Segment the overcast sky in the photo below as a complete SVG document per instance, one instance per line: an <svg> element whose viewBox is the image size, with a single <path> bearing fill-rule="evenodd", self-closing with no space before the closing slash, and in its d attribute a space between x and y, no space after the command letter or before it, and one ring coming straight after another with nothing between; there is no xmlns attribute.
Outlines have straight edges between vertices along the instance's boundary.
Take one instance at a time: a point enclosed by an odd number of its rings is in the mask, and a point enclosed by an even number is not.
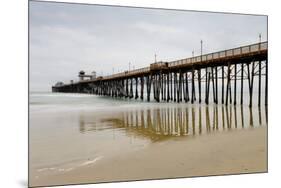
<svg viewBox="0 0 281 188"><path fill-rule="evenodd" d="M86 73L95 70L98 75L104 75L111 74L114 67L114 72L128 70L131 61L131 68L138 68L147 66L154 61L154 54L157 53L157 60L169 61L182 58L191 57L193 49L196 55L200 54L200 40L203 39L203 53L207 53L250 44L260 41L258 36L261 32L263 41L267 40L267 20L265 16L259 16L183 11L117 7L90 5L56 3L44 2L34 2L30 1L30 91L50 91L52 86L58 81L69 82L71 79L78 80L77 74L80 70L84 70Z"/></svg>

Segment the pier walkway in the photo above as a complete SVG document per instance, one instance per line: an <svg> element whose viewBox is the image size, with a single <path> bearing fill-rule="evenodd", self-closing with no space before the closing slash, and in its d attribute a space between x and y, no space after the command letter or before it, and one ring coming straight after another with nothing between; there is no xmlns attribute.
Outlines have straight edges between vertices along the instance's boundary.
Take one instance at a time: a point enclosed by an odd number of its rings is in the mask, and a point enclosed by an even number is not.
<svg viewBox="0 0 281 188"><path fill-rule="evenodd" d="M268 53L267 42L263 42L221 51L173 61L169 62L156 62L147 67L123 72L101 77L64 84L57 85L52 87L52 92L89 93L121 98L131 98L150 101L153 93L153 98L158 102L163 101L170 102L168 101L181 102L183 101L192 103L197 100L201 103L203 97L206 104L210 101L210 93L212 94L213 102L225 104L233 103L235 105L239 103L243 104L244 87L247 88L249 95L249 106L252 106L254 78L258 77L258 104L260 107L262 93L264 93L264 104L267 105L268 89L268 62L267 57ZM245 86L244 80L247 80L247 86ZM237 101L238 93L240 101ZM264 82L262 88L262 79Z"/></svg>

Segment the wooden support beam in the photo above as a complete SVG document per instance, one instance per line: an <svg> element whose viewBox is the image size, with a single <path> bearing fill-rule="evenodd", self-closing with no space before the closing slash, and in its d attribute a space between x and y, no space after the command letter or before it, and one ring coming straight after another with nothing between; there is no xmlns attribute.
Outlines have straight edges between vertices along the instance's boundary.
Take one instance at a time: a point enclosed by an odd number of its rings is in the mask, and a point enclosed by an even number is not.
<svg viewBox="0 0 281 188"><path fill-rule="evenodd" d="M180 69L179 72L177 75L177 102L180 102Z"/></svg>
<svg viewBox="0 0 281 188"><path fill-rule="evenodd" d="M150 75L146 76L146 85L147 97L147 101L150 101L150 76L148 76Z"/></svg>
<svg viewBox="0 0 281 188"><path fill-rule="evenodd" d="M156 80L156 75L152 75L151 79L153 88L153 95L154 101L156 98L156 83L155 78Z"/></svg>
<svg viewBox="0 0 281 188"><path fill-rule="evenodd" d="M153 81L154 89L153 87L154 91L154 99L157 100L157 75L156 73L153 77Z"/></svg>
<svg viewBox="0 0 281 188"><path fill-rule="evenodd" d="M235 64L234 67L234 105L236 105L236 96L237 92L236 94L237 90L237 64Z"/></svg>
<svg viewBox="0 0 281 188"><path fill-rule="evenodd" d="M155 99L158 103L159 101L159 90L160 86L159 88L160 82L160 74L156 74L155 77L156 75L155 84L155 88L156 90L155 95Z"/></svg>
<svg viewBox="0 0 281 188"><path fill-rule="evenodd" d="M179 71L179 76L178 91L178 98L177 102L180 103L178 102L182 101L182 73L180 69Z"/></svg>
<svg viewBox="0 0 281 188"><path fill-rule="evenodd" d="M249 107L252 107L252 101L253 95L253 91L254 77L255 71L254 73L255 69L255 61L253 61L252 66L251 80L250 89L250 98Z"/></svg>
<svg viewBox="0 0 281 188"><path fill-rule="evenodd" d="M155 82L156 80L155 84L156 90L156 94L155 98L158 103L159 101L159 97L158 99L159 95L159 90L160 86L159 88L160 82L160 74L158 73L157 72L156 77Z"/></svg>
<svg viewBox="0 0 281 188"><path fill-rule="evenodd" d="M138 99L138 77L136 77L135 80L136 85L135 88L135 99Z"/></svg>
<svg viewBox="0 0 281 188"><path fill-rule="evenodd" d="M185 75L183 76L184 78L184 84L185 82L183 90L184 94L184 101L187 102L187 94L186 90L188 82L187 84L187 72L183 74Z"/></svg>
<svg viewBox="0 0 281 188"><path fill-rule="evenodd" d="M199 134L203 133L202 132L202 113L201 106L199 106L199 118L198 116L199 122Z"/></svg>
<svg viewBox="0 0 281 188"><path fill-rule="evenodd" d="M163 94L164 90L164 82L163 84L164 80L163 76L164 76L162 72L160 72L160 82L161 86L160 84L161 90L161 100L165 99L164 98L164 92Z"/></svg>
<svg viewBox="0 0 281 188"><path fill-rule="evenodd" d="M167 102L169 102L170 98L170 74L168 71L167 76Z"/></svg>
<svg viewBox="0 0 281 188"><path fill-rule="evenodd" d="M190 101L189 94L189 83L188 72L186 72L186 92L187 98L187 102Z"/></svg>
<svg viewBox="0 0 281 188"><path fill-rule="evenodd" d="M261 102L261 70L262 72L261 67L261 62L260 60L258 66L259 64L259 76L258 91L258 105L260 108Z"/></svg>
<svg viewBox="0 0 281 188"><path fill-rule="evenodd" d="M201 103L201 70L199 67L198 72L198 91L199 99L199 103Z"/></svg>
<svg viewBox="0 0 281 188"><path fill-rule="evenodd" d="M116 97L119 97L119 80L116 80Z"/></svg>
<svg viewBox="0 0 281 188"><path fill-rule="evenodd" d="M207 86L206 99L206 104L209 104L209 96L210 88L211 74L210 72L207 72L207 76L208 74L207 79Z"/></svg>
<svg viewBox="0 0 281 188"><path fill-rule="evenodd" d="M129 84L129 79L127 77L126 82L126 94L125 98L128 98L129 94L129 87L128 82Z"/></svg>
<svg viewBox="0 0 281 188"><path fill-rule="evenodd" d="M183 73L183 89L184 101L187 102L187 98L186 89L186 73Z"/></svg>
<svg viewBox="0 0 281 188"><path fill-rule="evenodd" d="M212 78L212 84L213 88L212 86L213 94L213 102L216 103L216 99L215 86L214 72L213 68L214 70L214 67L211 67L211 72L212 76L211 74Z"/></svg>
<svg viewBox="0 0 281 188"><path fill-rule="evenodd" d="M112 83L113 84L114 92L114 97L117 97L117 84L115 79Z"/></svg>
<svg viewBox="0 0 281 188"><path fill-rule="evenodd" d="M225 105L228 105L228 100L231 86L230 79L231 70L230 67L230 63L228 63L227 79L227 83L226 94L226 98Z"/></svg>
<svg viewBox="0 0 281 188"><path fill-rule="evenodd" d="M244 76L244 63L241 63L241 87L240 102L241 106L243 103L243 90Z"/></svg>
<svg viewBox="0 0 281 188"><path fill-rule="evenodd" d="M249 89L249 93L250 95L251 85L251 79L250 74L251 76L250 71L249 63L247 63L247 73L248 83Z"/></svg>
<svg viewBox="0 0 281 188"><path fill-rule="evenodd" d="M177 88L177 74L175 71L174 76L174 96L173 94L174 98L174 102L176 102L176 100L177 94L176 96L177 92L176 90Z"/></svg>
<svg viewBox="0 0 281 188"><path fill-rule="evenodd" d="M105 82L107 81L103 82L101 83L103 83L102 90L103 90L102 95L106 95L107 91L107 89L111 91L108 92L110 92L109 96L112 97L114 97L114 88L113 81Z"/></svg>
<svg viewBox="0 0 281 188"><path fill-rule="evenodd" d="M117 93L116 91L116 97L119 97L120 93L119 94L120 88L120 84L119 80L116 80L116 89Z"/></svg>
<svg viewBox="0 0 281 188"><path fill-rule="evenodd" d="M221 67L222 72L221 70L222 74L222 95L221 96L222 100L222 104L224 104L224 66Z"/></svg>
<svg viewBox="0 0 281 188"><path fill-rule="evenodd" d="M195 86L194 75L195 77L194 73L194 69L192 69L192 87L191 98L191 102L193 105L195 98L195 92L194 89L195 91Z"/></svg>
<svg viewBox="0 0 281 188"><path fill-rule="evenodd" d="M208 69L206 66L205 71L206 74L204 75L206 76L205 81L205 103L207 103L207 97L208 83Z"/></svg>
<svg viewBox="0 0 281 188"><path fill-rule="evenodd" d="M130 98L133 98L133 78L131 78L130 81L131 85L130 86Z"/></svg>
<svg viewBox="0 0 281 188"><path fill-rule="evenodd" d="M173 100L173 74L171 71L170 76L170 92L171 92L170 96L170 100L174 101Z"/></svg>
<svg viewBox="0 0 281 188"><path fill-rule="evenodd" d="M166 94L168 93L166 93L167 79L166 81L167 77L166 79L166 74L163 74L163 98L162 98L165 102L166 100Z"/></svg>
<svg viewBox="0 0 281 188"><path fill-rule="evenodd" d="M232 78L231 77L231 73L230 73L230 77L229 90L229 97L230 101L229 99L230 104L232 104L232 86L231 82ZM230 67L230 71L232 70Z"/></svg>
<svg viewBox="0 0 281 188"><path fill-rule="evenodd" d="M140 77L141 85L141 96L140 97L142 101L143 99L144 85L144 77L142 76Z"/></svg>
<svg viewBox="0 0 281 188"><path fill-rule="evenodd" d="M216 65L215 70L215 76L216 74L215 79L216 84L215 91L216 89L215 94L216 92L215 96L216 94L216 99L215 103L218 104L218 70Z"/></svg>
<svg viewBox="0 0 281 188"><path fill-rule="evenodd" d="M269 105L268 104L268 62L266 59L265 64L265 106Z"/></svg>
<svg viewBox="0 0 281 188"><path fill-rule="evenodd" d="M118 80L115 80L115 96L117 99L119 92L118 93L119 90L119 84Z"/></svg>
<svg viewBox="0 0 281 188"><path fill-rule="evenodd" d="M177 85L177 91L176 89L177 93L177 100L175 101L179 102L180 98L180 72L178 77L178 73L177 76L177 83L176 87Z"/></svg>

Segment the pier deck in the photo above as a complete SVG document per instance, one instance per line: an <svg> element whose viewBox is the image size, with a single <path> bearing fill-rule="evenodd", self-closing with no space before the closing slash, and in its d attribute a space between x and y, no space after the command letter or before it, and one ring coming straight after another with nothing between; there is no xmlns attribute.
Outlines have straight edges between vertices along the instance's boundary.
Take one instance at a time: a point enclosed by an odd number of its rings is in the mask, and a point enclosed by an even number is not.
<svg viewBox="0 0 281 188"><path fill-rule="evenodd" d="M248 80L249 97L250 99L249 105L252 106L252 101L254 78L256 75L258 78L258 105L261 106L261 77L265 76L264 90L265 96L264 104L267 105L268 66L267 56L268 52L267 47L267 42L262 42L245 46L202 55L168 62L156 62L147 67L142 68L97 78L79 81L52 87L52 92L58 92L89 93L114 97L120 97L140 99L144 100L144 92L146 92L147 101L150 101L150 95L153 91L153 96L156 101L175 101L179 102L183 101L192 103L198 98L201 103L202 87L203 82L205 86L204 93L205 99L205 103L209 104L209 95L211 89L213 93L213 102L218 104L218 87L220 87L221 92L220 101L225 104L232 103L237 104L237 94L240 93L240 103L243 104L243 94L244 84L243 80ZM240 80L240 91L237 90L238 80ZM199 87L197 93L195 87ZM217 84L220 79L220 86Z"/></svg>

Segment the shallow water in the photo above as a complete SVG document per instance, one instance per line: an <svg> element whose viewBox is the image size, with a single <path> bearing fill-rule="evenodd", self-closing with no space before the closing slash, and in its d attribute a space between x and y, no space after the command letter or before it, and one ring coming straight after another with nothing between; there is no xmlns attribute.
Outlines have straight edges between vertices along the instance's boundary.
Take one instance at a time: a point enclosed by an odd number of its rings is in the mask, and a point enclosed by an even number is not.
<svg viewBox="0 0 281 188"><path fill-rule="evenodd" d="M30 111L29 136L30 168L31 176L38 178L46 172L51 171L55 173L71 171L82 166L91 166L100 161L104 160L142 149L157 142L170 141L178 141L177 138L184 137L196 138L208 134L212 134L217 132L230 131L237 129L252 129L256 127L267 125L266 108L250 108L246 105L242 106L240 105L236 106L194 104L184 103L168 103L144 102L133 100L120 100L99 96L84 94L42 93L30 93Z"/></svg>

